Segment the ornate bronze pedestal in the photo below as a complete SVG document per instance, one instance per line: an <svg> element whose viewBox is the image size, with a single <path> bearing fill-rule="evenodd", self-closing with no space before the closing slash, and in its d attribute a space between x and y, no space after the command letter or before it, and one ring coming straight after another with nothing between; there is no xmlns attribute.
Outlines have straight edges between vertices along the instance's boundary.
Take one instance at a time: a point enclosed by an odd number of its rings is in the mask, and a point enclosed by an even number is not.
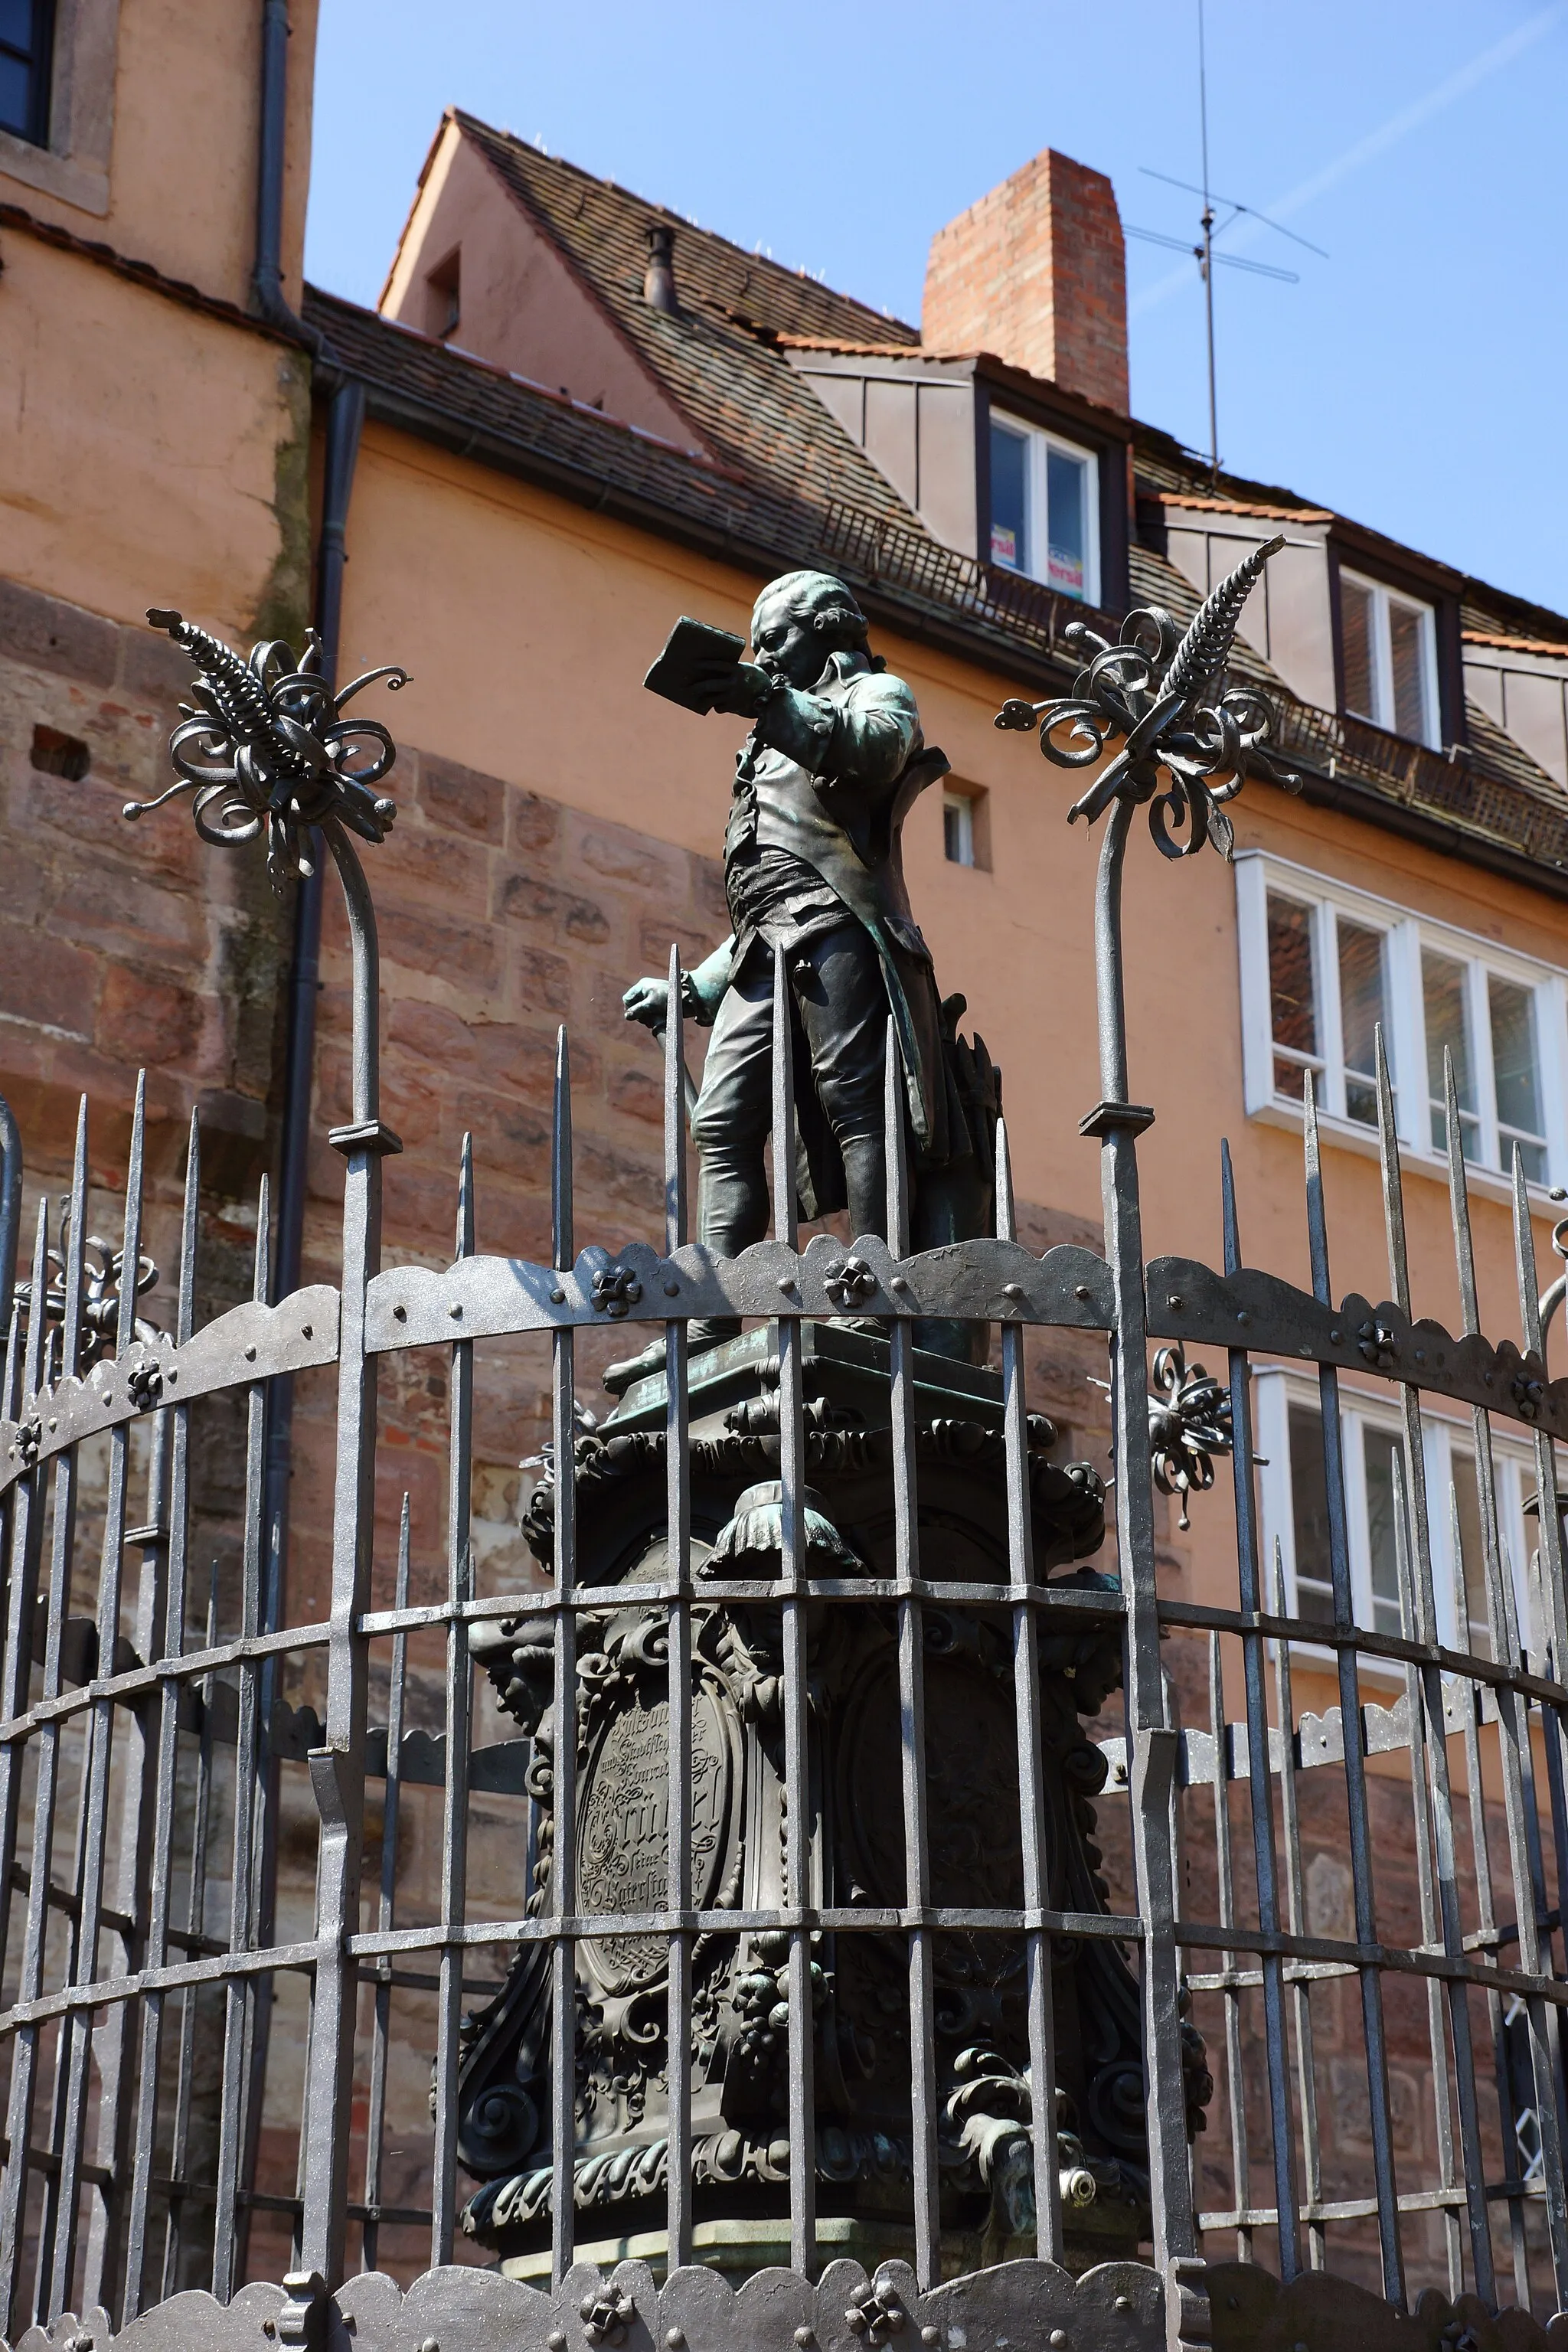
<svg viewBox="0 0 1568 2352"><path fill-rule="evenodd" d="M912 2171L910 2042L900 1697L894 1605L894 1508L887 1344L878 1337L818 1324L805 1328L807 1573L839 1597L813 1601L808 1616L813 1908L895 1916L884 1932L821 1932L812 1945L816 2177L823 2240L875 2258L908 2248ZM964 1586L1006 1579L1006 1514L999 1381L991 1372L921 1353L916 1359L920 1572L940 1592L922 1608L931 1899L952 1922L933 1937L942 2221L951 2263L998 2258L1035 2227L1024 1938L964 1925L967 1915L1024 1904L1009 1612L964 1603ZM699 1601L692 1619L691 1902L695 1909L754 1914L783 1905L784 1772L779 1603L764 1594L780 1573L779 1418L772 1334L763 1329L698 1358L689 1378L692 1554ZM582 1582L605 1597L577 1619L576 1911L584 1917L659 1912L668 1878L667 1608L616 1599L617 1587L658 1585L666 1576L665 1381L641 1381L602 1430L576 1444L577 1552ZM703 2258L746 2271L788 2254L787 1935L742 1929L695 1938L690 2011L694 2212ZM662 1937L610 1934L576 1944L576 2183L579 2247L658 2252L668 2153L667 1946ZM1069 2245L1083 2263L1134 2252L1148 2222L1137 1984L1114 1940L1057 1937L1051 1947L1058 2167ZM546 2076L551 1998L547 1947L523 1950L493 2007L470 2022L460 2102L461 2160L482 2179L463 2225L519 2275L548 2270L551 2173ZM1121 1679L1119 1622L1068 1617L1039 1637L1049 1907L1103 1912L1093 1804L1107 1767L1081 1727ZM474 1628L474 1646L510 1710L535 1741L530 1783L541 1807L534 1907L549 1907L555 1825L552 1624L538 1616ZM1037 1579L1104 1585L1086 1560L1104 1539L1104 1491L1092 1467L1052 1462L1053 1427L1031 1418L1028 1467ZM556 1489L547 1477L524 1521L541 1561L552 1559ZM730 1593L703 1607L704 1582Z"/></svg>

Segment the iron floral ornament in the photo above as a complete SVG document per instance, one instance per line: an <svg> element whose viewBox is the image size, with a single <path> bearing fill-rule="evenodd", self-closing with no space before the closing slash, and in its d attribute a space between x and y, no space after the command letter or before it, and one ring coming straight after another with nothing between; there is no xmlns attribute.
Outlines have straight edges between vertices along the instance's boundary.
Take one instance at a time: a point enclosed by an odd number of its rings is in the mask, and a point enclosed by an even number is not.
<svg viewBox="0 0 1568 2352"><path fill-rule="evenodd" d="M132 821L184 792L195 791L194 816L201 838L218 846L240 846L265 835L271 886L280 894L286 876L306 877L315 871L309 841L311 828L337 824L372 843L383 842L396 814L396 803L374 789L395 764L397 750L387 729L371 719L342 717L346 705L368 686L384 678L394 691L409 682L406 672L395 665L372 669L334 695L319 669L320 642L312 631L299 659L282 639L258 642L247 659L173 611L153 607L147 618L189 653L197 668L191 703L181 705L182 722L170 738L170 756L180 780L153 801L126 803L122 814Z"/></svg>
<svg viewBox="0 0 1568 2352"><path fill-rule="evenodd" d="M1004 704L994 723L1000 729L1027 731L1038 725L1041 751L1052 762L1069 769L1096 765L1113 739L1122 738L1121 748L1069 812L1069 822L1081 816L1092 824L1119 796L1149 807L1150 831L1159 849L1170 858L1194 855L1208 841L1227 859L1234 847L1233 829L1222 804L1236 796L1249 772L1263 775L1289 791L1300 790L1300 780L1263 750L1275 716L1267 697L1252 687L1235 687L1215 697L1232 648L1241 609L1270 556L1285 543L1278 535L1253 551L1205 601L1184 635L1169 612L1152 605L1130 612L1114 646L1079 622L1065 629L1064 640L1092 656L1068 698L1034 704L1014 698Z"/></svg>

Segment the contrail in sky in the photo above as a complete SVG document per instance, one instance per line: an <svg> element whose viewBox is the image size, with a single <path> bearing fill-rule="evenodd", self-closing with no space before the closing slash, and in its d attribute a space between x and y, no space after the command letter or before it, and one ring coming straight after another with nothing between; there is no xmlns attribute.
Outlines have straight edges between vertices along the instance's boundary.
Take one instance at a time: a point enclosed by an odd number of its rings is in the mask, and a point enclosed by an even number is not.
<svg viewBox="0 0 1568 2352"><path fill-rule="evenodd" d="M1295 214L1458 100L1541 38L1564 14L1564 0L1555 0L1437 85L1263 209L1278 218ZM1193 283L1189 269L1178 266L1140 293L1130 305L1130 316L1141 315ZM1228 248L1255 241L1262 224L1244 214L1228 241Z"/></svg>

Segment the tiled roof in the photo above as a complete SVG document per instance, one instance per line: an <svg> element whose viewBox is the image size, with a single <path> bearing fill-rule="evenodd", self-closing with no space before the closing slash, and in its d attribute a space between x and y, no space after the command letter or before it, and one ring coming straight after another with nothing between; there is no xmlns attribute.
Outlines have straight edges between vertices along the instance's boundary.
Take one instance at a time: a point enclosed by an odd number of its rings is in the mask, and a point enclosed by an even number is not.
<svg viewBox="0 0 1568 2352"><path fill-rule="evenodd" d="M386 404L406 404L425 420L448 419L455 438L486 436L589 488L611 488L760 550L791 547L807 526L796 500L769 499L744 477L552 391L316 289L306 289L304 316L325 335L335 357Z"/></svg>
<svg viewBox="0 0 1568 2352"><path fill-rule="evenodd" d="M858 587L872 614L946 642L1005 673L1041 681L1078 666L1060 632L1076 616L1113 635L1120 623L979 564L941 543L839 425L784 352L805 348L893 356L920 351L916 331L462 114L458 123L615 322L691 428L700 449L677 446L332 297L309 292L305 316L371 391L373 412L660 530L688 537L760 573L789 563L826 562ZM1238 641L1232 670L1278 698L1281 750L1307 774L1314 796L1348 801L1359 813L1493 861L1524 859L1541 871L1568 877L1568 796L1479 709L1468 709L1469 748L1454 760L1295 700L1262 654ZM1220 476L1167 436L1134 425L1139 492L1177 507L1281 521L1332 520L1289 490ZM1545 637L1566 622L1470 583L1463 621L1472 634ZM1135 541L1128 555L1132 602L1165 605L1184 625L1201 599L1168 561ZM674 231L675 315L649 306L642 292L652 226Z"/></svg>
<svg viewBox="0 0 1568 2352"><path fill-rule="evenodd" d="M1265 520L1328 522L1334 519L1330 511L1303 506L1286 507L1251 502L1212 495L1205 496L1158 488L1152 493L1162 505L1199 511L1234 514Z"/></svg>
<svg viewBox="0 0 1568 2352"><path fill-rule="evenodd" d="M826 506L835 499L908 530L925 530L886 478L830 415L811 387L783 358L773 339L784 333L917 347L916 331L731 243L463 113L456 119L511 193L563 251L713 456L770 496ZM672 228L678 312L661 312L643 298L649 226Z"/></svg>
<svg viewBox="0 0 1568 2352"><path fill-rule="evenodd" d="M372 413L480 460L510 467L597 508L610 504L652 529L686 536L761 573L790 564L825 564L856 584L872 610L895 611L900 624L964 646L1007 675L1034 679L1053 659L1062 626L1084 616L1114 633L1119 623L1026 581L989 573L937 541L889 489L875 509L847 498L813 499L728 467L337 297L307 288L304 316L326 338L336 359L368 386Z"/></svg>
<svg viewBox="0 0 1568 2352"><path fill-rule="evenodd" d="M1568 658L1568 643L1465 627L1462 632L1463 642L1500 650L1510 650L1552 657Z"/></svg>
<svg viewBox="0 0 1568 2352"><path fill-rule="evenodd" d="M1468 765L1497 781L1514 783L1548 794L1556 803L1568 808L1568 800L1558 782L1479 704L1467 697L1466 707Z"/></svg>

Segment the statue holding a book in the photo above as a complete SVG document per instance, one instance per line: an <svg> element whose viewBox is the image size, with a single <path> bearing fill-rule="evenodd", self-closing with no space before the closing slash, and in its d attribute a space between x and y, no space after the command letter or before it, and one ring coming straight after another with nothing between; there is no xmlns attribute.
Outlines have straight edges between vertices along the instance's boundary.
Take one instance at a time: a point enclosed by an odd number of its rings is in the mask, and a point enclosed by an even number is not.
<svg viewBox="0 0 1568 2352"><path fill-rule="evenodd" d="M714 1032L691 1124L700 1160L699 1239L717 1255L732 1258L766 1235L770 1202L763 1154L771 1127L773 963L782 951L788 978L795 1056L800 1212L807 1220L847 1209L851 1234L887 1234L885 1070L889 1015L901 1065L901 1094L913 1186L912 1245L919 1250L991 1230L992 1150L1000 1084L982 1044L957 1038L963 998L940 998L930 952L912 917L902 871L901 828L918 795L948 771L944 753L925 743L912 692L868 651L867 621L845 583L826 572L792 572L768 584L752 612L751 661L734 635L682 619L646 683L688 709L750 716L753 725L740 752L723 851L731 935L683 981L685 1013ZM626 1015L660 1031L668 1013L668 982L649 975L626 992ZM606 1376L615 1390L662 1367L662 1340ZM731 1338L738 1327L716 1320L689 1327L693 1352ZM926 1343L967 1355L969 1334L943 1328L921 1334Z"/></svg>

